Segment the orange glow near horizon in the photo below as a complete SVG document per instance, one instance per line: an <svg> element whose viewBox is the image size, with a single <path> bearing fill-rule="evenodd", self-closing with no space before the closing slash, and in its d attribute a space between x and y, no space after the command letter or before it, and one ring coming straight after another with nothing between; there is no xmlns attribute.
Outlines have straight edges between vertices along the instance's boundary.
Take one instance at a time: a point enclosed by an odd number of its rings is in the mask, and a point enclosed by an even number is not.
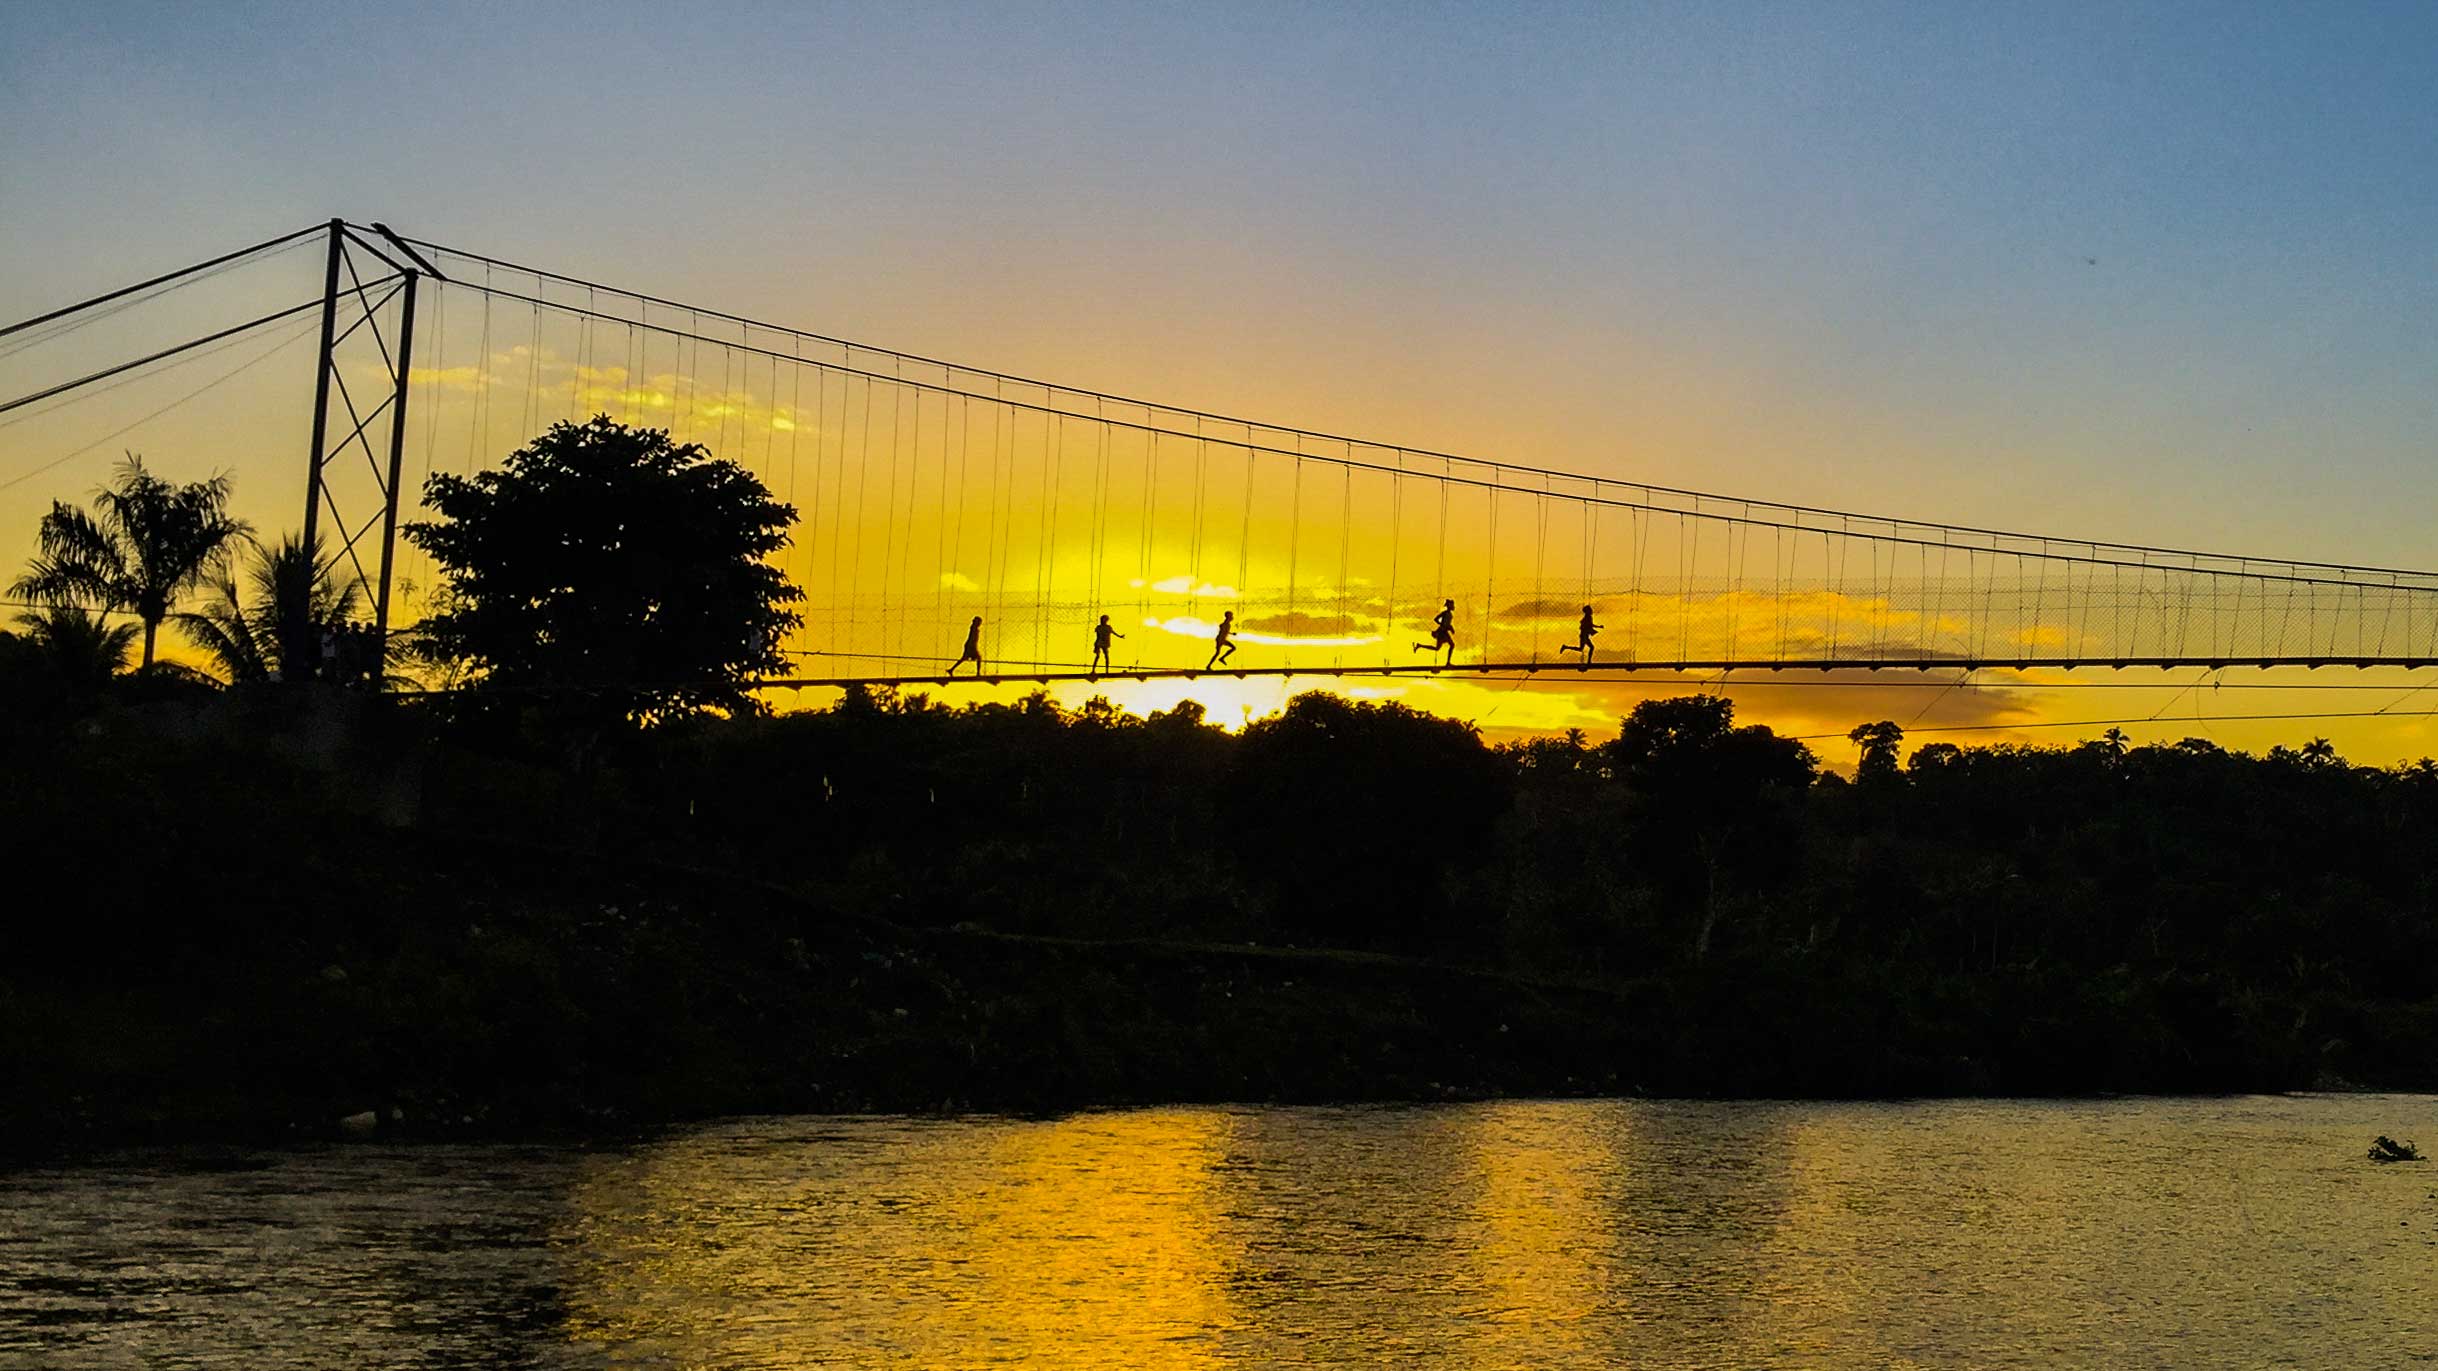
<svg viewBox="0 0 2438 1371"><path fill-rule="evenodd" d="M2438 749L2416 675L2388 669L2352 679L2394 692L2195 688L2196 672L2111 678L2128 690L2086 690L2099 672L1987 671L1934 690L1846 671L1793 685L1793 675L1591 677L1560 651L1586 603L1600 623L1604 661L1854 652L2083 653L2181 628L2265 632L2260 605L2067 568L1892 544L1883 548L1579 502L1585 483L1491 493L1391 450L1325 443L1194 419L1076 398L858 351L797 362L768 355L772 338L739 329L734 348L541 311L517 312L444 290L426 295L411 388L406 480L486 466L547 423L601 413L700 443L753 471L800 515L794 545L777 560L808 595L795 649L803 677L922 676L947 669L969 617L983 617L989 682L912 687L951 703L1021 698L1023 673L1081 669L1100 613L1120 631L1114 670L1202 667L1222 611L1234 612L1235 668L1295 668L1305 676L1055 684L1050 694L1071 708L1098 694L1137 714L1195 699L1221 727L1240 728L1308 688L1400 703L1471 722L1493 739L1580 729L1597 740L1640 698L1705 689L1735 697L1741 718L1810 737L1829 764L1845 765L1844 730L1882 717L1964 741L2074 742L2082 733L2037 724L2132 717L2137 740L2200 736L2254 750L2325 734L2359 762L2396 763ZM203 428L138 423L157 471L182 480L229 468L239 476L239 511L266 534L293 526L297 462L266 457L235 434L301 432L310 350L273 338L265 346L285 358L190 406ZM39 414L0 445L32 455L81 438L89 452L0 492L0 521L27 532L54 495L81 495L100 479L116 449L89 437L110 414L177 393L148 379L100 410ZM1324 677L1332 669L1425 663L1431 613L1455 600L1458 662L1537 662L1550 669L1530 679ZM417 618L432 586L432 567L401 545L392 621ZM2379 623L2403 641L2438 634L2438 609L2399 598ZM2358 719L2213 722L2217 716L2380 709L2397 712ZM2250 675L2241 685L2330 685L2285 672ZM337 471L359 509L370 490L362 472ZM350 388L373 393L379 369L359 360ZM773 697L782 710L830 698L817 690Z"/></svg>

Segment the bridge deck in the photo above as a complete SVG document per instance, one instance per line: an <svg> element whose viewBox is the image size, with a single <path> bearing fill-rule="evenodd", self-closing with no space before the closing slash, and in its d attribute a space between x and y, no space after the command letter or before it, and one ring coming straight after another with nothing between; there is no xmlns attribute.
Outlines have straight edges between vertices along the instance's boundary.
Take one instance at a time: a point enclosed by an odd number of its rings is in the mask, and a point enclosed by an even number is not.
<svg viewBox="0 0 2438 1371"><path fill-rule="evenodd" d="M1366 677L1437 677L1547 675L1553 678L1669 673L1892 671L2062 670L2297 668L2317 669L2327 667L2421 669L2438 665L2438 657L2349 657L2184 658L2180 657L2093 659L1948 658L1756 660L1698 660L1675 662L1570 662L1524 661L1430 665L1224 666L1212 669L1176 668L1130 668L1093 671L1081 666L1028 666L1023 669L949 675L944 672L773 678L754 683L756 689L842 688L849 686L873 686L1140 681L1211 678Z"/></svg>

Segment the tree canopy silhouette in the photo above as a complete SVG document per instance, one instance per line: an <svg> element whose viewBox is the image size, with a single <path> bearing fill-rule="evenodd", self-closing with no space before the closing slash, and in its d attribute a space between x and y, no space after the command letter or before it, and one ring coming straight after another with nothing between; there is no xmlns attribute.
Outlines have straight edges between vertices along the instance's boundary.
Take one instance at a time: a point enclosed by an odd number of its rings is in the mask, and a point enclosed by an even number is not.
<svg viewBox="0 0 2438 1371"><path fill-rule="evenodd" d="M1697 695L1642 701L1622 720L1619 737L1601 748L1611 772L1624 782L1637 801L1636 854L1658 881L1699 911L1691 945L1697 959L1708 954L1721 912L1722 885L1740 871L1756 884L1776 874L1789 841L1791 805L1814 783L1818 762L1803 742L1779 736L1764 725L1735 726L1733 703L1723 696Z"/></svg>
<svg viewBox="0 0 2438 1371"><path fill-rule="evenodd" d="M1294 697L1278 716L1255 721L1244 730L1220 793L1227 826L1248 871L1311 930L1364 945L1405 939L1444 923L1450 911L1449 874L1488 859L1492 826L1508 805L1508 770L1468 724L1389 702L1369 704L1315 691Z"/></svg>
<svg viewBox="0 0 2438 1371"><path fill-rule="evenodd" d="M422 624L428 652L463 666L479 689L577 688L639 720L714 708L743 713L757 708L745 684L784 665L779 645L800 620L792 608L803 594L763 558L787 545L796 514L749 473L697 444L674 445L666 431L626 427L603 415L584 423L559 423L507 458L501 469L463 478L438 473L427 481L425 499L441 518L409 525L405 535L441 568L443 607Z"/></svg>
<svg viewBox="0 0 2438 1371"><path fill-rule="evenodd" d="M231 546L247 532L247 525L226 512L232 486L225 475L179 486L149 473L140 457L130 452L120 466L114 482L96 493L92 513L56 500L38 527L36 556L12 592L53 605L78 605L95 610L131 610L142 624L142 668L154 665L157 630L177 601L221 567Z"/></svg>
<svg viewBox="0 0 2438 1371"><path fill-rule="evenodd" d="M1901 779L1899 753L1904 734L1903 728L1892 721L1882 720L1858 725L1847 733L1848 739L1859 746L1860 752L1856 775L1857 783L1880 784Z"/></svg>

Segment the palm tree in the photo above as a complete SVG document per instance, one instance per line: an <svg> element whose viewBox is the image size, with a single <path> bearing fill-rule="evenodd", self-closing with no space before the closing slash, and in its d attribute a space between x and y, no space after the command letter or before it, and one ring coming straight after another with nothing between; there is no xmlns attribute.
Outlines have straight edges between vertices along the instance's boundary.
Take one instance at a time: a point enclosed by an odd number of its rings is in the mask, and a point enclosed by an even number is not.
<svg viewBox="0 0 2438 1371"><path fill-rule="evenodd" d="M226 512L232 486L225 475L180 486L148 473L139 456L129 452L113 483L96 493L92 513L55 501L38 528L37 555L11 588L14 593L50 604L133 611L142 624L142 667L154 664L157 629L177 601L224 562L229 546L247 532L247 525Z"/></svg>
<svg viewBox="0 0 2438 1371"><path fill-rule="evenodd" d="M208 656L229 685L252 684L270 679L277 668L274 663L275 640L267 622L248 601L235 576L224 568L205 582L203 601L199 609L177 613L175 620L182 633Z"/></svg>
<svg viewBox="0 0 2438 1371"><path fill-rule="evenodd" d="M98 692L125 668L139 630L135 623L110 624L104 617L73 606L57 605L17 615L22 639L58 682L78 694Z"/></svg>
<svg viewBox="0 0 2438 1371"><path fill-rule="evenodd" d="M242 575L223 564L205 582L202 608L175 616L180 630L213 659L233 685L277 679L292 681L310 679L319 668L321 627L353 620L366 598L360 579L337 575L337 559L325 553L318 533L310 550L298 536L288 535L272 548L246 539L250 556Z"/></svg>

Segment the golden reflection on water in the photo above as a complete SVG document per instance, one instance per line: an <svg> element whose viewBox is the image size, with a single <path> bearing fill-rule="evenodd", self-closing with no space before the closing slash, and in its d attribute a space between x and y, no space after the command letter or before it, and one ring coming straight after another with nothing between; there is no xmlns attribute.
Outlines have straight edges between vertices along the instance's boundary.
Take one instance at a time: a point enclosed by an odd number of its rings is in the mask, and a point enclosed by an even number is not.
<svg viewBox="0 0 2438 1371"><path fill-rule="evenodd" d="M862 1122L748 1134L714 1147L694 1138L595 1161L573 1188L571 1215L557 1241L570 1263L564 1297L568 1332L579 1341L667 1352L690 1364L776 1365L814 1345L840 1356L929 1366L1043 1358L1067 1365L1150 1367L1423 1361L1478 1367L1546 1365L1553 1353L1591 1349L1593 1316L1612 1302L1610 1191L1621 1163L1614 1131L1585 1132L1575 1105L1495 1110L1139 1111L1056 1121Z"/></svg>
<svg viewBox="0 0 2438 1371"><path fill-rule="evenodd" d="M1596 1315L1625 1301L1632 1268L1615 1260L1619 1238L1609 1197L1631 1177L1625 1120L1610 1119L1607 1127L1586 1129L1560 1106L1544 1105L1464 1115L1463 1137L1468 1163L1480 1180L1471 1201L1475 1240L1465 1245L1469 1263L1486 1299L1474 1332L1479 1364L1524 1366L1585 1361L1600 1341Z"/></svg>
<svg viewBox="0 0 2438 1371"><path fill-rule="evenodd" d="M2194 1337L2242 1350L2253 1300L2306 1308L2328 1265L2287 1229L2313 1226L2239 1150L2196 1164L2178 1130L2140 1108L2073 1105L1836 1106L1519 1102L1449 1109L1153 1109L1050 1120L798 1120L743 1124L589 1162L559 1233L566 1331L580 1342L688 1366L784 1366L809 1359L916 1367L1027 1363L1075 1367L1788 1365L1903 1366L2102 1364ZM2372 1281L2339 1296L2361 1327L2410 1326L2413 1299L2436 1296L2425 1241L2402 1289ZM2279 1142L2325 1152L2324 1137L2292 1130ZM2360 1183L2339 1156L2324 1181Z"/></svg>
<svg viewBox="0 0 2438 1371"><path fill-rule="evenodd" d="M385 1367L491 1364L536 1368L1036 1365L1067 1368L1425 1367L1429 1368L1828 1367L2386 1366L2438 1362L2438 1174L2361 1158L2372 1132L2429 1137L2438 1099L2358 1096L2056 1102L1962 1101L1895 1105L1536 1102L1417 1108L1141 1110L1043 1120L810 1118L733 1121L616 1149L498 1146L301 1148L193 1166L149 1160L0 1175L0 1366Z"/></svg>
<svg viewBox="0 0 2438 1371"><path fill-rule="evenodd" d="M1111 1367L1188 1368L1212 1364L1210 1343L1174 1332L1228 1323L1216 1180L1229 1118L1214 1112L1141 1111L1046 1122L897 1123L751 1135L741 1148L705 1148L692 1139L603 1160L577 1183L566 1246L576 1264L566 1294L568 1330L576 1339L681 1353L686 1365L777 1366L815 1346L844 1359L945 1365L1084 1353Z"/></svg>

